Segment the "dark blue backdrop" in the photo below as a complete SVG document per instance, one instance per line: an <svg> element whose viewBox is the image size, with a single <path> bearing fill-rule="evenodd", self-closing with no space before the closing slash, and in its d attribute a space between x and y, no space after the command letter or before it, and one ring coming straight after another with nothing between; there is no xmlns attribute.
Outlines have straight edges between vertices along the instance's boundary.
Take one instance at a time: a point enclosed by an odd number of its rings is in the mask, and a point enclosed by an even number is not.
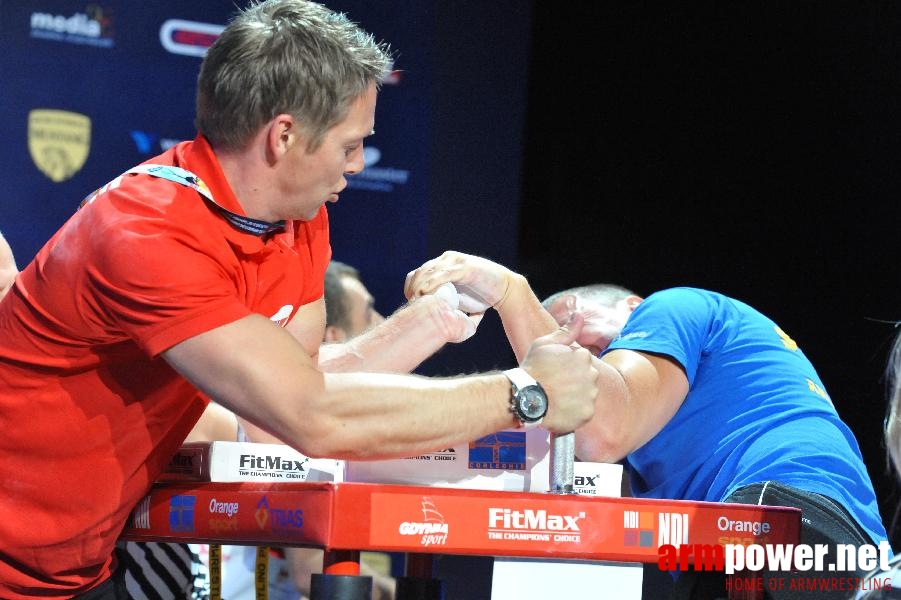
<svg viewBox="0 0 901 600"><path fill-rule="evenodd" d="M382 312L390 312L403 302L402 285L406 272L449 247L484 255L515 265L522 121L524 113L529 6L516 0L464 4L407 0L374 3L363 0L335 0L326 4L345 13L394 49L400 76L382 89L378 103L376 132L367 150L368 170L354 179L338 205L330 206L334 257L359 267ZM128 168L193 135L195 81L202 53L235 10L232 0L130 2L118 0L95 3L60 0L39 0L29 3L0 0L0 31L5 47L0 59L0 139L0 179L9 182L0 200L0 224L22 268L87 194ZM451 348L423 366L422 372L447 372L506 365L511 359L497 322L488 319L477 343Z"/></svg>

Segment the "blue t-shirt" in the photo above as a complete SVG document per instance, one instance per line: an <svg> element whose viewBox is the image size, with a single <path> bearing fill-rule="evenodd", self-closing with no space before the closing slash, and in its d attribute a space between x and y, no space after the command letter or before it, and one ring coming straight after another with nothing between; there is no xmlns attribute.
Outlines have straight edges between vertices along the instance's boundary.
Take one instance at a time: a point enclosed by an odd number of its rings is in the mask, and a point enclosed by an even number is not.
<svg viewBox="0 0 901 600"><path fill-rule="evenodd" d="M607 349L628 349L670 356L684 367L690 390L676 414L654 438L627 457L631 472L633 493L639 497L712 501L722 501L739 487L771 480L830 497L842 504L877 543L886 537L872 485L853 434L840 419L816 371L794 341L771 320L744 303L717 293L691 288L674 288L652 294L635 308L619 337Z"/></svg>

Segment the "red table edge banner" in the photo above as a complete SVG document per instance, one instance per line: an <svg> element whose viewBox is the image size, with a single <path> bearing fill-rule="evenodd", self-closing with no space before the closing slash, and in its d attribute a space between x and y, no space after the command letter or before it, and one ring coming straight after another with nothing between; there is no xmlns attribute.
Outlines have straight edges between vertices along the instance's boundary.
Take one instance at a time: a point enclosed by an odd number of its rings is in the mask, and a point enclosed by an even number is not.
<svg viewBox="0 0 901 600"><path fill-rule="evenodd" d="M360 483L246 483L158 483L133 512L122 538L139 541L179 541L321 547L326 548L421 553L483 555L656 563L661 545L798 544L800 533L800 510L794 508L687 501L601 497Z"/></svg>

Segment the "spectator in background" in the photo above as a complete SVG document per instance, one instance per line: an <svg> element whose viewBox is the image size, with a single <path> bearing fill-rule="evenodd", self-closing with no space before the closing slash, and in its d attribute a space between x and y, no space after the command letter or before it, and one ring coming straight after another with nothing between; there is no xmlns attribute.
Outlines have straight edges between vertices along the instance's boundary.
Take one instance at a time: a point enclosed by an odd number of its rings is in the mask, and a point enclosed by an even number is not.
<svg viewBox="0 0 901 600"><path fill-rule="evenodd" d="M342 342L354 337L384 321L384 317L375 310L374 299L361 280L358 270L350 265L332 259L326 269L324 294L326 306L326 318L325 343Z"/></svg>
<svg viewBox="0 0 901 600"><path fill-rule="evenodd" d="M901 478L901 331L896 336L888 358L886 370L886 383L888 394L887 411L884 426L884 434L890 468L897 478ZM861 586L861 591L852 596L857 600L901 600L901 554L897 554L890 564L888 570L878 568L871 572ZM896 328L901 327L901 323L897 323ZM896 511L901 511L901 506Z"/></svg>

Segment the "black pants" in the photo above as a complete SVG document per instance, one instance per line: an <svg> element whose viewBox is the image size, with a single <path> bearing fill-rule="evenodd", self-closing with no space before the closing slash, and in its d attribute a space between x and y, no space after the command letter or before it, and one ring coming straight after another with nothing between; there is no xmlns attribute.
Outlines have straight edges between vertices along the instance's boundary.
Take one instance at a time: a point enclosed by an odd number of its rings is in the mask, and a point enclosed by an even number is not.
<svg viewBox="0 0 901 600"><path fill-rule="evenodd" d="M75 596L73 600L129 600L124 577L124 569L118 568L110 578L100 585L90 591L80 595Z"/></svg>
<svg viewBox="0 0 901 600"><path fill-rule="evenodd" d="M757 505L782 506L800 508L802 512L800 543L808 545L825 544L829 551L823 561L823 565L836 564L835 554L836 544L850 544L858 546L875 543L843 506L825 496L774 482L765 482L740 488L727 498L724 502ZM834 572L830 571L778 572L763 571L752 574L763 579L765 590L772 579L782 583L782 589L774 591L766 590L764 598L774 600L815 599L846 599L853 593L845 589L802 591L790 589L792 579L801 584L817 578L842 578L865 577L866 571L859 569L855 571ZM676 600L715 600L728 598L725 573L689 571L681 574L675 584L671 599Z"/></svg>

